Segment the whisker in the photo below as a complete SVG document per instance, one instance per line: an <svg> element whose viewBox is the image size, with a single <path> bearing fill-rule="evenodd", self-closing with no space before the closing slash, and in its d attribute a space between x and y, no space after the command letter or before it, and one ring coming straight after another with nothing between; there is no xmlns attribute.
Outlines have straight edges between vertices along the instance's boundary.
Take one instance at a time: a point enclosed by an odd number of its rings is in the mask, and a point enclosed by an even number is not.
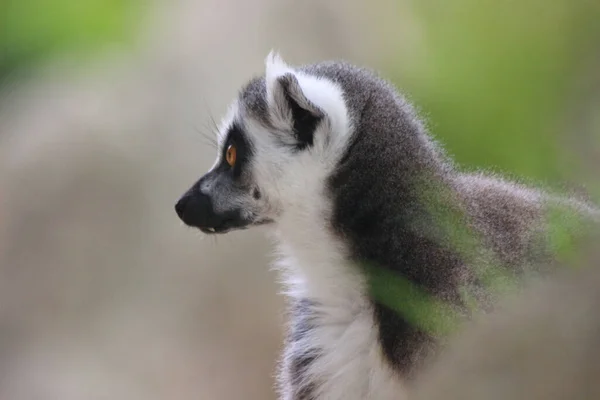
<svg viewBox="0 0 600 400"><path fill-rule="evenodd" d="M209 145L216 149L218 148L218 144L216 139L213 137L207 134L206 132L198 130L198 131Z"/></svg>
<svg viewBox="0 0 600 400"><path fill-rule="evenodd" d="M219 148L218 147L218 144L216 139L212 136L208 134L203 130L197 127L195 124L191 123L192 128L196 133L200 134L200 138L202 139L202 143L215 149Z"/></svg>
<svg viewBox="0 0 600 400"><path fill-rule="evenodd" d="M214 132L218 132L219 130L218 124L217 123L211 113L208 113L208 116L212 124L212 127L210 127L216 131Z"/></svg>
<svg viewBox="0 0 600 400"><path fill-rule="evenodd" d="M219 127L213 115L214 115L210 106L208 102L204 98L205 107L207 111L207 115L212 125L209 130L213 130L216 135L219 131Z"/></svg>

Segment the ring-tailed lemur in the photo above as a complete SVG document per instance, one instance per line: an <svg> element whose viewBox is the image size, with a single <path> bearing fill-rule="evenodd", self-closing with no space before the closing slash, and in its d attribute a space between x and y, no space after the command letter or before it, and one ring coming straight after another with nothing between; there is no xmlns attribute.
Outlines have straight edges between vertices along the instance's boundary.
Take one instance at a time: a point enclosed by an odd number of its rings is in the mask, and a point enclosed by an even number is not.
<svg viewBox="0 0 600 400"><path fill-rule="evenodd" d="M361 266L371 264L401 274L433 296L464 309L460 287L473 287L477 299L486 301L476 277L468 267L467 259L452 247L436 227L439 210L456 206L466 212L468 225L484 236L484 250L489 250L506 264L517 266L536 258L534 233L541 225L540 213L545 194L490 177L459 173L429 136L407 101L390 85L370 71L341 62L327 62L293 68L273 52L266 58L266 74L245 84L218 130L219 153L213 166L177 202L176 211L183 222L210 235L257 225L268 225L277 242L290 305L289 330L279 372L281 396L286 400L402 399L402 384L437 340L370 295L367 275Z"/></svg>

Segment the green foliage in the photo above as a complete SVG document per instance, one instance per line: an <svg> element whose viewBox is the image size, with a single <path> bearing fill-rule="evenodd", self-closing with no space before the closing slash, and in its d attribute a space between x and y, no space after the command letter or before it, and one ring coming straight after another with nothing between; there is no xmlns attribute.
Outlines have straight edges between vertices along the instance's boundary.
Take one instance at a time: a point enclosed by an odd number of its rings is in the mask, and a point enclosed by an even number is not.
<svg viewBox="0 0 600 400"><path fill-rule="evenodd" d="M369 284L371 288L371 294L374 299L401 314L408 323L434 336L445 336L455 332L461 320L461 315L448 305L434 298L409 280L399 275L375 266L368 267Z"/></svg>
<svg viewBox="0 0 600 400"><path fill-rule="evenodd" d="M428 215L425 221L415 221L419 226L419 232L459 255L479 282L485 287L491 299L517 291L522 280L540 273L535 266L523 266L524 270L520 272L506 267L482 246L481 239L469 228L464 215L458 208L452 208L447 194L439 190L429 190L425 187L422 200L428 208ZM454 333L466 316L472 316L481 311L481 304L475 292L479 288L466 285L458 289L466 309L462 310L453 307L434 297L424 289L400 274L375 265L361 265L369 279L369 290L374 299L399 313L409 323L423 331L439 338ZM531 231L542 235L533 239L539 246L538 251L554 255L562 267L578 267L581 260L579 251L584 240L596 237L598 220L591 220L591 216L572 204L552 200L547 203L541 223L546 227L542 232ZM429 265L422 265L417 268L427 269ZM547 266L542 266L542 270L547 270Z"/></svg>
<svg viewBox="0 0 600 400"><path fill-rule="evenodd" d="M415 0L412 4L422 32L422 57L394 58L390 66L397 82L410 93L413 100L426 112L432 131L459 162L472 167L496 168L509 173L542 181L566 178L571 170L559 162L561 155L556 136L565 134L564 120L569 88L586 56L597 49L600 30L600 3L586 0L553 0L498 1L460 0L451 1Z"/></svg>
<svg viewBox="0 0 600 400"><path fill-rule="evenodd" d="M30 65L62 52L85 56L97 51L107 44L116 43L124 44L131 39L138 21L135 17L139 10L137 0L9 0L4 0L0 6L0 78L11 72Z"/></svg>
<svg viewBox="0 0 600 400"><path fill-rule="evenodd" d="M595 232L594 227L599 221L590 219L589 215L578 213L577 210L565 204L550 204L545 215L546 220L547 232L546 241L559 261L572 267L577 267L581 261L579 253L583 243L589 240Z"/></svg>

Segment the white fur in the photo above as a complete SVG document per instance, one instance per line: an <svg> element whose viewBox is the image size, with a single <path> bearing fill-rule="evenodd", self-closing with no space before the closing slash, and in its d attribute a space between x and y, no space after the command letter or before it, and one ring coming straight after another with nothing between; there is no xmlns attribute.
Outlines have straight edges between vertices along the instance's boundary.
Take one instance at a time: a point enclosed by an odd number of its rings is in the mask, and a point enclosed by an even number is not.
<svg viewBox="0 0 600 400"><path fill-rule="evenodd" d="M239 112L238 102L234 101L229 105L227 112L220 122L217 132L217 147L221 149L224 145L224 142L226 138L226 134L228 129L232 124L235 117ZM210 168L208 172L209 172L216 168L221 161L222 156L222 152L218 152L215 160L213 164Z"/></svg>
<svg viewBox="0 0 600 400"><path fill-rule="evenodd" d="M235 116L239 114L239 105L237 100L232 102L228 108L227 113L221 121L218 128L217 135L217 143L219 147L223 147L223 143L226 138L226 134L229 128L232 124ZM219 161L218 157L216 161Z"/></svg>
<svg viewBox="0 0 600 400"><path fill-rule="evenodd" d="M275 233L278 239L281 258L278 265L284 275L287 295L299 299L313 299L321 305L315 310L320 314L316 328L301 342L294 344L295 348L287 348L284 360L295 354L301 354L315 348L324 349L320 357L310 365L307 374L308 381L325 382L317 388L318 399L338 400L379 399L402 399L402 389L398 379L385 362L377 339L378 334L370 303L365 296L365 283L362 276L353 272L353 266L348 264L344 256L346 249L323 226L322 212L327 203L320 193L322 183L316 179L311 183L304 181L306 194L296 199L306 206L296 211L287 211L279 222Z"/></svg>

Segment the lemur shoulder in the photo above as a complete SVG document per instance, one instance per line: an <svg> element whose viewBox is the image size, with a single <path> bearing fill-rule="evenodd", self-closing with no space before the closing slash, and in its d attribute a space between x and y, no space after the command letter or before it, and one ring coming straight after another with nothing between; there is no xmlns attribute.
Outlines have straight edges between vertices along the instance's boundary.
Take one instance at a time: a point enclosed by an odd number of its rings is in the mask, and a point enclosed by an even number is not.
<svg viewBox="0 0 600 400"><path fill-rule="evenodd" d="M538 238L545 228L544 209L549 203L564 204L581 214L598 215L592 207L570 198L557 198L538 190L483 174L461 173L427 132L413 108L395 88L372 71L342 62L325 62L293 68L273 52L267 57L265 75L249 80L230 107L218 131L218 154L213 166L177 201L176 210L183 222L210 235L263 224L279 249L277 266L283 278L289 303L288 334L279 369L279 390L284 400L401 399L403 383L439 343L439 338L415 326L370 294L365 264L373 265L404 277L437 300L441 300L468 314L462 292L466 287L484 309L492 299L471 267L488 263L488 255L517 273L550 257ZM449 233L438 223L439 211L459 210L460 221L481 239L468 256L452 246Z"/></svg>

